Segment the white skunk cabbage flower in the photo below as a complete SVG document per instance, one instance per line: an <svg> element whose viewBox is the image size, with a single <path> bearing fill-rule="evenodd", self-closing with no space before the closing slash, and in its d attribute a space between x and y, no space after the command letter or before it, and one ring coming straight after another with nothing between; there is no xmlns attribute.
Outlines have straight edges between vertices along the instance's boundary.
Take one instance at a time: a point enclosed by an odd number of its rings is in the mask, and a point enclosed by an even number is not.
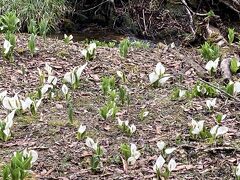
<svg viewBox="0 0 240 180"><path fill-rule="evenodd" d="M212 73L210 72L216 72L218 66L219 60L219 58L218 58L214 61L210 61L206 64L205 68L208 72Z"/></svg>
<svg viewBox="0 0 240 180"><path fill-rule="evenodd" d="M236 94L240 92L240 82L235 82L234 85L234 94Z"/></svg>
<svg viewBox="0 0 240 180"><path fill-rule="evenodd" d="M171 148L169 148L165 149L165 154L169 154L168 155L172 153L177 149L173 147Z"/></svg>
<svg viewBox="0 0 240 180"><path fill-rule="evenodd" d="M88 146L90 148L95 149L93 150L97 151L98 145L97 141L96 144L93 139L88 137L86 139L86 146Z"/></svg>
<svg viewBox="0 0 240 180"><path fill-rule="evenodd" d="M220 126L219 128L219 125L214 126L213 128L211 128L210 132L212 136L216 137L221 136L227 133L228 132L228 128L224 126Z"/></svg>
<svg viewBox="0 0 240 180"><path fill-rule="evenodd" d="M174 159L171 159L169 162L167 167L170 172L172 172L174 169L175 171L175 169L177 165Z"/></svg>
<svg viewBox="0 0 240 180"><path fill-rule="evenodd" d="M198 121L198 122L192 119L192 124L191 122L192 128L193 128L191 132L193 133L191 134L196 134L197 135L201 132L203 131L204 124L204 120L200 121Z"/></svg>
<svg viewBox="0 0 240 180"><path fill-rule="evenodd" d="M74 84L76 82L76 78L74 74L74 72L67 72L64 76L64 80L69 83L72 84Z"/></svg>
<svg viewBox="0 0 240 180"><path fill-rule="evenodd" d="M137 162L136 161L140 156L141 155L139 151L137 151L137 148L135 144L131 143L131 157L127 158L129 159L127 160L129 165L133 165Z"/></svg>
<svg viewBox="0 0 240 180"><path fill-rule="evenodd" d="M35 163L36 162L38 158L38 154L37 151L33 150L27 151L27 149L24 149L23 154L23 156L28 158L29 157L33 158L31 160L31 164Z"/></svg>
<svg viewBox="0 0 240 180"><path fill-rule="evenodd" d="M52 67L48 64L50 63L45 63L45 65L44 69L47 71L48 75L48 76L52 75Z"/></svg>
<svg viewBox="0 0 240 180"><path fill-rule="evenodd" d="M41 90L41 94L44 95L49 89L53 89L53 85L45 84L44 85Z"/></svg>
<svg viewBox="0 0 240 180"><path fill-rule="evenodd" d="M179 98L183 97L186 93L186 90L179 90Z"/></svg>
<svg viewBox="0 0 240 180"><path fill-rule="evenodd" d="M161 152L165 147L166 145L165 142L161 141L160 141L158 143L157 141L157 146Z"/></svg>
<svg viewBox="0 0 240 180"><path fill-rule="evenodd" d="M4 108L8 110L21 109L21 104L19 98L17 94L16 93L14 97L9 97L5 96L3 99L2 103Z"/></svg>
<svg viewBox="0 0 240 180"><path fill-rule="evenodd" d="M92 55L93 54L95 49L96 49L97 45L96 47L96 43L91 43L88 48L88 52Z"/></svg>
<svg viewBox="0 0 240 180"><path fill-rule="evenodd" d="M207 99L206 104L209 110L215 107L216 107L216 98L215 98L211 100L208 100Z"/></svg>
<svg viewBox="0 0 240 180"><path fill-rule="evenodd" d="M66 96L68 93L68 87L64 84L63 83L62 90L63 94Z"/></svg>
<svg viewBox="0 0 240 180"><path fill-rule="evenodd" d="M156 65L155 70L155 71L149 74L149 79L151 84L155 83L155 82L159 81L159 82L161 85L165 83L170 77L168 74L164 74L165 72L165 68L160 62Z"/></svg>
<svg viewBox="0 0 240 180"><path fill-rule="evenodd" d="M9 53L11 47L12 47L11 43L7 40L5 39L3 46L4 50L4 53L5 55Z"/></svg>
<svg viewBox="0 0 240 180"><path fill-rule="evenodd" d="M4 92L3 90L0 94L0 101L2 101L5 96L6 98L7 93L6 89Z"/></svg>
<svg viewBox="0 0 240 180"><path fill-rule="evenodd" d="M78 133L83 134L86 130L86 126L81 124L78 130Z"/></svg>
<svg viewBox="0 0 240 180"><path fill-rule="evenodd" d="M162 156L161 154L157 159L153 167L154 172L157 173L158 173L158 170L159 172L162 168L165 162L165 160Z"/></svg>
<svg viewBox="0 0 240 180"><path fill-rule="evenodd" d="M26 101L21 100L21 106L23 111L24 111L29 108L30 110L30 107L33 102L28 96L25 100Z"/></svg>
<svg viewBox="0 0 240 180"><path fill-rule="evenodd" d="M129 127L130 133L133 134L136 130L136 126L133 124L130 126Z"/></svg>
<svg viewBox="0 0 240 180"><path fill-rule="evenodd" d="M5 128L6 129L10 129L11 128L13 124L13 120L16 110L13 110L12 112L8 114L4 121L6 123Z"/></svg>
<svg viewBox="0 0 240 180"><path fill-rule="evenodd" d="M54 85L54 87L57 83L57 77L55 76L49 75L48 78L47 83L50 84Z"/></svg>
<svg viewBox="0 0 240 180"><path fill-rule="evenodd" d="M88 63L85 63L85 64L79 67L76 71L77 79L79 80L81 75L83 71L86 67Z"/></svg>

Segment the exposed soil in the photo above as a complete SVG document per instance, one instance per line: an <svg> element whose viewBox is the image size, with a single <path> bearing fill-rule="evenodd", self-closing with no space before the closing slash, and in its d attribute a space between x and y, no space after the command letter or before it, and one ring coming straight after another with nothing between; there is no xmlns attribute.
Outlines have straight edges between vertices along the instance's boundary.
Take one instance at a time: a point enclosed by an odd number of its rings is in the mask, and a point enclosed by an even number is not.
<svg viewBox="0 0 240 180"><path fill-rule="evenodd" d="M131 49L126 59L121 59L117 48L104 48L98 47L96 59L89 62L83 74L80 88L73 92L74 102L74 125L68 125L66 103L61 96L52 100L45 99L39 110L38 115L34 117L27 113L14 118L13 138L6 142L0 142L0 167L9 161L15 151L27 148L36 150L39 154L39 158L33 168L33 179L151 179L155 176L152 167L160 153L156 145L157 141L163 140L170 147L178 148L172 155L178 164L177 169L171 174L171 179L234 179L234 168L240 160L240 134L239 107L231 100L220 94L217 100L217 108L210 114L206 109L206 99L202 98L186 99L179 101L172 101L170 97L172 90L176 87L183 89L190 89L195 83L198 78L197 74L188 61L195 59L201 66L205 65L197 50L179 47L166 50L160 47L147 50ZM37 67L43 69L47 61L53 67L55 75L60 79L72 68L84 64L85 62L80 52L84 46L76 42L70 45L63 44L62 40L48 39L44 42L39 36L37 40L39 52L32 58L27 50L27 43L28 35L20 34L18 39L14 63L10 63L0 58L0 92L7 89L10 96L16 93L25 97L37 89L39 81ZM98 111L104 104L104 97L100 88L100 80L102 76L115 75L117 70L125 71L128 81L125 85L129 88L130 96L130 106L121 106L118 115L122 120L126 120L136 125L137 131L130 138L118 129L116 120L102 120ZM204 120L208 128L215 125L214 118L216 114L221 112L228 115L224 123L229 129L222 144L212 145L203 140L191 140L189 133L191 119ZM76 133L80 124L87 125L87 135L97 141L106 150L102 159L103 165L99 174L92 174L89 163L91 150L85 146L85 141L76 140ZM119 148L121 143L135 143L142 154L134 166L129 166L124 170L120 157ZM153 71L157 62L162 62L166 68L167 73L172 74L173 78L160 88L154 88L149 85L148 74ZM142 122L139 118L139 114L143 109L148 110L150 114ZM6 115L6 111L1 107L0 114L3 119ZM60 89L62 84L60 80L58 84ZM23 68L26 73L21 73ZM1 44L4 42L1 37Z"/></svg>

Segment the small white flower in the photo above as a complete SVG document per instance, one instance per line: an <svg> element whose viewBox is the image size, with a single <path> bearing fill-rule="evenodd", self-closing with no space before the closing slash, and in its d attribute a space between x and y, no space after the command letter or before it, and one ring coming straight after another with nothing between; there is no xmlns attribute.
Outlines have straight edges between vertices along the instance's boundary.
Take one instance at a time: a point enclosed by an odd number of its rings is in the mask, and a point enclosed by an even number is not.
<svg viewBox="0 0 240 180"><path fill-rule="evenodd" d="M31 165L32 164L36 162L38 158L38 155L37 151L33 150L31 150L27 153L30 154L28 155L32 157L31 161Z"/></svg>
<svg viewBox="0 0 240 180"><path fill-rule="evenodd" d="M50 84L54 85L54 87L57 83L57 77L55 76L49 75L48 78L47 83Z"/></svg>
<svg viewBox="0 0 240 180"><path fill-rule="evenodd" d="M151 84L155 83L157 80L158 82L159 76L154 72L153 72L149 74L149 79Z"/></svg>
<svg viewBox="0 0 240 180"><path fill-rule="evenodd" d="M124 121L121 121L120 118L116 119L118 120L118 125L121 126L122 126Z"/></svg>
<svg viewBox="0 0 240 180"><path fill-rule="evenodd" d="M198 122L192 119L192 126L193 130L192 128L192 134L199 134L203 129L204 123L203 119L202 121L198 121Z"/></svg>
<svg viewBox="0 0 240 180"><path fill-rule="evenodd" d="M10 50L11 46L12 47L11 43L7 40L5 39L3 46L4 50L4 54L8 54Z"/></svg>
<svg viewBox="0 0 240 180"><path fill-rule="evenodd" d="M208 100L207 99L206 104L209 110L215 107L216 107L216 98L215 98L211 100Z"/></svg>
<svg viewBox="0 0 240 180"><path fill-rule="evenodd" d="M66 96L68 93L68 87L64 84L63 83L62 90L63 94Z"/></svg>
<svg viewBox="0 0 240 180"><path fill-rule="evenodd" d="M157 159L156 162L153 167L154 172L156 173L161 170L161 169L163 166L165 162L165 160L162 156L161 154Z"/></svg>
<svg viewBox="0 0 240 180"><path fill-rule="evenodd" d="M16 93L14 97L9 97L5 96L3 99L2 103L4 108L9 110L20 109L21 109L21 104L17 94Z"/></svg>
<svg viewBox="0 0 240 180"><path fill-rule="evenodd" d="M145 111L144 113L143 111L142 117L144 117L144 118L148 116L149 115L149 111Z"/></svg>
<svg viewBox="0 0 240 180"><path fill-rule="evenodd" d="M50 74L51 76L52 74L52 67L48 64L50 63L45 63L45 66L44 68L47 72L49 77Z"/></svg>
<svg viewBox="0 0 240 180"><path fill-rule="evenodd" d="M235 82L234 85L234 94L236 94L240 92L240 82Z"/></svg>
<svg viewBox="0 0 240 180"><path fill-rule="evenodd" d="M13 124L13 120L15 113L16 110L13 110L12 112L8 114L4 121L6 123L5 128L6 129L10 129L11 128Z"/></svg>
<svg viewBox="0 0 240 180"><path fill-rule="evenodd" d="M79 80L82 73L85 68L86 68L87 64L86 62L84 65L79 67L76 72L77 78Z"/></svg>
<svg viewBox="0 0 240 180"><path fill-rule="evenodd" d="M96 43L92 43L89 45L88 52L92 55L93 54L95 49L96 49L97 45L96 47Z"/></svg>
<svg viewBox="0 0 240 180"><path fill-rule="evenodd" d="M128 164L132 165L135 164L136 161L140 156L141 155L139 151L137 151L137 149L136 145L131 143L131 157L128 158Z"/></svg>
<svg viewBox="0 0 240 180"><path fill-rule="evenodd" d="M25 111L28 107L30 110L30 107L33 102L28 96L25 100L26 101L21 100L21 106L23 111Z"/></svg>
<svg viewBox="0 0 240 180"><path fill-rule="evenodd" d="M159 79L160 86L161 85L165 84L168 79L172 77L169 76L166 76Z"/></svg>
<svg viewBox="0 0 240 180"><path fill-rule="evenodd" d="M133 123L129 128L131 134L132 134L136 131L136 127Z"/></svg>
<svg viewBox="0 0 240 180"><path fill-rule="evenodd" d="M168 169L171 173L174 169L175 171L175 169L177 165L174 159L171 159L168 164Z"/></svg>
<svg viewBox="0 0 240 180"><path fill-rule="evenodd" d="M53 89L53 86L48 84L46 84L42 87L41 91L42 97L49 89Z"/></svg>
<svg viewBox="0 0 240 180"><path fill-rule="evenodd" d="M165 153L169 155L170 154L177 149L173 147L174 148L169 148L165 149Z"/></svg>
<svg viewBox="0 0 240 180"><path fill-rule="evenodd" d="M119 71L115 72L117 73L118 77L123 78L124 75L123 72Z"/></svg>
<svg viewBox="0 0 240 180"><path fill-rule="evenodd" d="M240 163L239 163L236 169L236 176L239 177L240 177Z"/></svg>
<svg viewBox="0 0 240 180"><path fill-rule="evenodd" d="M179 90L179 96L180 98L184 96L186 94L186 90Z"/></svg>
<svg viewBox="0 0 240 180"><path fill-rule="evenodd" d="M162 63L159 62L156 66L155 71L155 73L159 76L163 75L165 72L165 68L162 64Z"/></svg>
<svg viewBox="0 0 240 180"><path fill-rule="evenodd" d="M163 149L164 149L166 144L164 143L166 142L160 141L158 143L157 141L157 146L161 152Z"/></svg>
<svg viewBox="0 0 240 180"><path fill-rule="evenodd" d="M212 72L216 72L218 66L219 60L219 58L218 58L214 61L210 61L206 64L205 68L209 71L208 72L214 71Z"/></svg>
<svg viewBox="0 0 240 180"><path fill-rule="evenodd" d="M94 142L95 141L91 138L87 137L86 140L86 146L88 146L90 148L94 149L96 152L98 145L98 144Z"/></svg>
<svg viewBox="0 0 240 180"><path fill-rule="evenodd" d="M81 124L78 130L78 133L83 134L86 130L86 126L85 126Z"/></svg>
<svg viewBox="0 0 240 180"><path fill-rule="evenodd" d="M228 132L228 128L224 126L222 126L217 129L216 137L219 136L226 134Z"/></svg>
<svg viewBox="0 0 240 180"><path fill-rule="evenodd" d="M218 125L215 126L210 129L210 131L211 135L215 136L217 132L218 127L220 126Z"/></svg>
<svg viewBox="0 0 240 180"><path fill-rule="evenodd" d="M82 55L86 58L88 51L85 49L84 48L81 52Z"/></svg>
<svg viewBox="0 0 240 180"><path fill-rule="evenodd" d="M76 78L74 74L74 72L67 72L64 76L64 80L69 83L72 84L74 84L76 82Z"/></svg>

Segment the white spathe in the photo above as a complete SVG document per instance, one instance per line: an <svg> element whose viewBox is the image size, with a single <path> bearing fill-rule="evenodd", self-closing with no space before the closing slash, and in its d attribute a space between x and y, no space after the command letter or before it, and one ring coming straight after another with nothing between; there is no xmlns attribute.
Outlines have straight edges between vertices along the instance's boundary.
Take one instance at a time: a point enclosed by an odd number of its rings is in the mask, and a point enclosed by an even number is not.
<svg viewBox="0 0 240 180"><path fill-rule="evenodd" d="M218 66L219 60L219 58L218 58L214 61L212 61L212 60L207 63L205 67L209 73L210 72L212 71L216 72Z"/></svg>
<svg viewBox="0 0 240 180"><path fill-rule="evenodd" d="M160 141L158 142L157 143L157 147L160 148L158 149L162 151L164 148L166 144L164 143L166 142Z"/></svg>
<svg viewBox="0 0 240 180"><path fill-rule="evenodd" d="M11 46L12 47L11 43L7 40L5 39L3 46L4 50L4 54L8 54L10 50Z"/></svg>
<svg viewBox="0 0 240 180"><path fill-rule="evenodd" d="M62 90L63 94L66 96L68 93L68 87L64 84L63 83Z"/></svg>
<svg viewBox="0 0 240 180"><path fill-rule="evenodd" d="M95 143L93 139L88 137L86 139L86 146L88 146L90 148L94 149L96 151L98 146L97 142Z"/></svg>
<svg viewBox="0 0 240 180"><path fill-rule="evenodd" d="M212 108L216 107L216 98L215 98L211 100L207 100L206 102L206 106L207 104L208 109L212 109Z"/></svg>
<svg viewBox="0 0 240 180"><path fill-rule="evenodd" d="M129 165L132 165L136 163L136 161L140 156L141 155L139 151L137 151L137 148L135 144L131 143L131 148L130 146L131 150L131 157L127 158L129 159L127 160Z"/></svg>
<svg viewBox="0 0 240 180"><path fill-rule="evenodd" d="M86 126L81 124L78 130L78 133L83 134L86 130Z"/></svg>
<svg viewBox="0 0 240 180"><path fill-rule="evenodd" d="M161 169L163 166L165 162L165 160L162 156L161 154L157 159L153 167L154 172L156 173L161 170Z"/></svg>
<svg viewBox="0 0 240 180"><path fill-rule="evenodd" d="M175 169L177 165L174 159L171 159L168 164L168 169L171 173L174 169L175 171Z"/></svg>
<svg viewBox="0 0 240 180"><path fill-rule="evenodd" d="M192 128L193 128L191 132L193 133L191 134L196 134L196 135L200 133L203 129L204 125L204 120L200 121L198 121L198 122L192 119L192 123L190 124L192 124Z"/></svg>
<svg viewBox="0 0 240 180"><path fill-rule="evenodd" d="M29 108L30 110L30 107L33 102L30 98L31 97L27 97L24 102L22 99L21 102L21 106L23 111L24 111Z"/></svg>
<svg viewBox="0 0 240 180"><path fill-rule="evenodd" d="M45 65L44 69L47 71L48 75L48 76L52 75L52 67L48 64L50 63L45 63Z"/></svg>
<svg viewBox="0 0 240 180"><path fill-rule="evenodd" d="M173 147L174 148L169 148L165 149L165 153L169 155L170 154L172 153L177 149Z"/></svg>

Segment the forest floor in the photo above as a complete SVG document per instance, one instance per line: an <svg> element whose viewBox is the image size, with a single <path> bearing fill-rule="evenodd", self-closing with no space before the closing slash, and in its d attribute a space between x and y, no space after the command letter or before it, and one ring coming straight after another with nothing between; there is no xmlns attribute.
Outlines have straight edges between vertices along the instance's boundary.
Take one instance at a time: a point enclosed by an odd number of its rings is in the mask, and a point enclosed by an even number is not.
<svg viewBox="0 0 240 180"><path fill-rule="evenodd" d="M28 113L14 117L13 136L8 142L0 142L0 168L9 161L15 151L20 151L26 148L36 150L40 156L32 169L34 179L151 179L155 177L153 166L160 153L156 144L160 141L164 141L168 147L177 147L171 156L177 161L177 168L171 175L171 179L234 179L234 168L240 160L240 134L239 107L234 100L228 99L221 93L217 98L217 106L212 113L206 109L206 98L197 97L192 99L184 98L180 100L171 100L172 92L176 87L187 90L192 89L199 77L189 62L191 60L204 67L205 63L196 49L177 47L171 48L161 47L146 49L131 49L125 59L120 58L118 48L112 48L98 47L96 57L93 61L89 61L82 75L80 88L73 92L74 121L73 125L69 125L66 105L66 101L61 97L55 98L51 100L46 98L41 105L35 117ZM32 58L27 49L27 43L28 35L23 34L18 36L15 58L15 62L11 63L0 58L0 91L7 90L9 96L17 93L21 96L25 97L35 91L39 86L38 72L37 68L43 69L47 61L52 68L55 76L62 80L65 73L77 66L83 65L85 61L81 54L84 45L76 42L66 46L62 40L48 39L44 42L39 36L37 40L38 53ZM100 87L101 78L105 76L115 76L119 85L120 81L115 74L118 69L126 74L127 80L125 84L129 88L130 100L130 105L120 106L120 110L117 116L122 120L127 120L137 126L137 131L130 137L126 136L117 126L117 120L102 120L99 114L99 110L104 104L105 98ZM209 128L216 125L214 118L219 112L227 115L226 119L223 124L230 129L224 137L222 143L212 144L205 140L191 138L189 133L192 119L199 120L205 120L205 125ZM92 173L89 163L92 152L85 144L85 140L77 140L76 134L80 124L87 125L87 135L97 141L105 149L102 161L103 165L97 174ZM134 166L123 166L119 149L121 143L135 143L141 155ZM154 69L159 61L166 67L166 73L171 74L172 78L162 87L156 88L150 86L148 76ZM149 111L149 115L145 119L141 120L138 115L143 111ZM0 112L0 118L6 117L6 111L1 107ZM58 86L60 90L62 83L59 79Z"/></svg>

